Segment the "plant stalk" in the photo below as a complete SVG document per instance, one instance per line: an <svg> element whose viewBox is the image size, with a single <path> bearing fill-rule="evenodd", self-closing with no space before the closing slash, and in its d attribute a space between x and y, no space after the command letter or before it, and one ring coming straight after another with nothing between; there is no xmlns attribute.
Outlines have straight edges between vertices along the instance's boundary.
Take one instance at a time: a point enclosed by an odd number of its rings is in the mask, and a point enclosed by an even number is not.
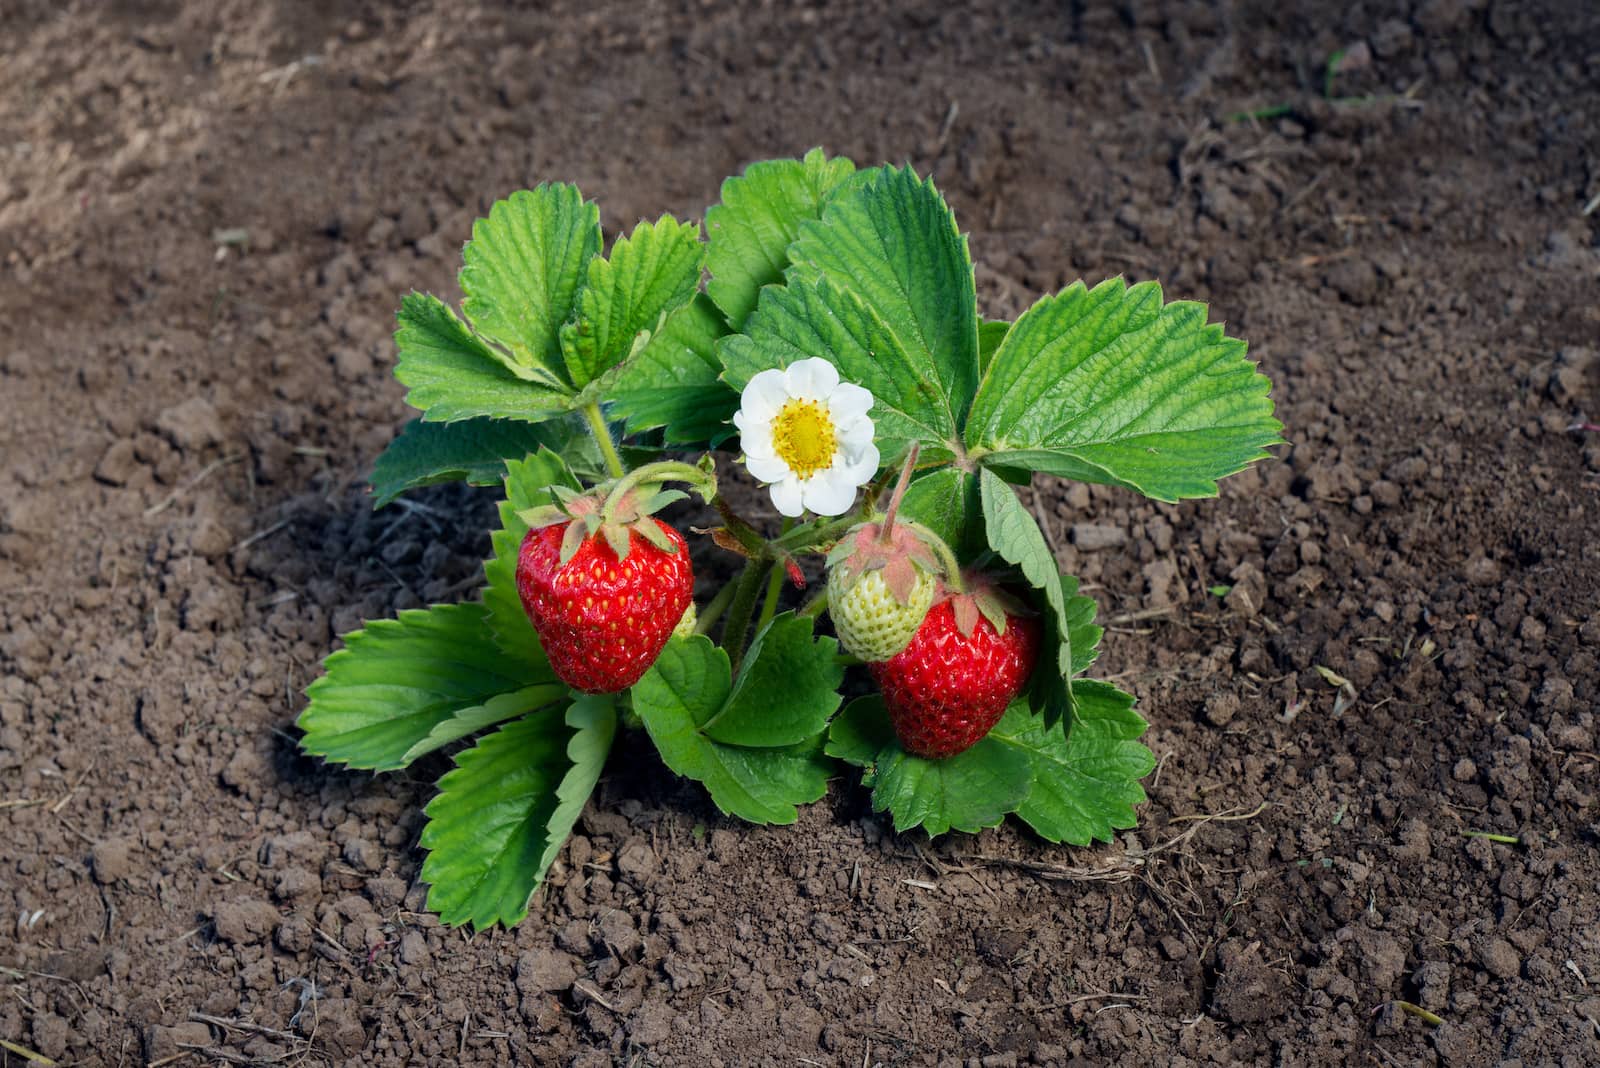
<svg viewBox="0 0 1600 1068"><path fill-rule="evenodd" d="M708 634L727 609L737 588L737 582L731 582L723 585L699 615L695 629L695 634Z"/></svg>
<svg viewBox="0 0 1600 1068"><path fill-rule="evenodd" d="M757 633L770 622L776 613L780 591L785 572L782 559L774 562L768 581L761 612L756 624ZM792 520L786 517L782 525L782 533L787 533L792 524Z"/></svg>
<svg viewBox="0 0 1600 1068"><path fill-rule="evenodd" d="M582 411L588 423L591 432L605 460L612 477L620 479L626 474L626 470L618 453L603 415L597 402L591 402L583 407Z"/></svg>
<svg viewBox="0 0 1600 1068"><path fill-rule="evenodd" d="M923 525L914 521L902 518L900 523L921 536L922 540L932 548L939 559L946 573L944 584L951 592L958 594L964 591L960 565L948 544L937 534Z"/></svg>
<svg viewBox="0 0 1600 1068"><path fill-rule="evenodd" d="M740 577L728 613L722 636L723 645L729 656L733 671L738 670L748 640L751 618L767 567L772 565L766 558L751 559Z"/></svg>

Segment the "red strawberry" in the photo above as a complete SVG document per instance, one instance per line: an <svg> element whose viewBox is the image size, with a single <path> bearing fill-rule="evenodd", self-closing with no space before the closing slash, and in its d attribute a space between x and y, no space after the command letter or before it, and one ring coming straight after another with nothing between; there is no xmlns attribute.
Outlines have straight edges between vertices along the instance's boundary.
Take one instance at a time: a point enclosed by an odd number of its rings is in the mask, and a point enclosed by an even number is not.
<svg viewBox="0 0 1600 1068"><path fill-rule="evenodd" d="M888 661L867 665L881 689L894 730L906 752L932 759L950 757L973 746L988 733L1022 689L1036 663L1041 631L1037 618L1006 610L980 611L971 595L959 594L935 602L907 647ZM990 619L997 616L1004 626L1003 634Z"/></svg>
<svg viewBox="0 0 1600 1068"><path fill-rule="evenodd" d="M680 533L648 515L623 529L584 534L582 519L532 529L525 537L519 553L516 577L519 596L557 676L571 687L589 693L614 693L632 686L653 663L691 602L693 578L688 549ZM647 522L660 529L660 537L642 535L639 526ZM577 546L563 563L563 542ZM627 540L622 558L612 546Z"/></svg>

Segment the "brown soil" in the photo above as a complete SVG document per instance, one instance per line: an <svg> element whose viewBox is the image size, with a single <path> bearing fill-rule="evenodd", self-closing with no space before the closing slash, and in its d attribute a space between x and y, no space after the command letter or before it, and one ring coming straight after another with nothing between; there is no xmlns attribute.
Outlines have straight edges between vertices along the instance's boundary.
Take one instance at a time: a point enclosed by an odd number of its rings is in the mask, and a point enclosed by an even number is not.
<svg viewBox="0 0 1600 1068"><path fill-rule="evenodd" d="M1599 212L1600 8L1584 0L1316 2L940 5L561 2L545 12L460 4L0 0L0 622L0 1038L66 1064L267 1064L1593 1064L1600 1060L1600 723L1600 435L1566 429L1600 412ZM1210 300L1271 374L1291 447L1211 501L1164 508L1100 488L1041 486L1062 563L1081 574L1113 623L1098 670L1138 692L1159 761L1139 830L1092 851L1051 847L1014 828L939 840L893 835L844 779L793 828L755 829L719 818L698 788L674 781L639 738L628 738L527 923L474 937L436 926L417 886L419 811L444 758L392 777L351 775L296 756L292 722L332 638L364 617L471 594L493 507L486 493L448 488L374 515L362 478L406 413L389 371L391 311L409 287L451 293L460 242L491 199L543 179L575 179L615 226L664 211L698 216L727 172L817 144L865 162L906 160L937 177L972 236L981 293L997 315L1078 277L1161 278L1171 295ZM1325 59L1348 47L1348 67L1323 99ZM1403 999L1442 1017L1434 1027L1396 1007Z"/></svg>

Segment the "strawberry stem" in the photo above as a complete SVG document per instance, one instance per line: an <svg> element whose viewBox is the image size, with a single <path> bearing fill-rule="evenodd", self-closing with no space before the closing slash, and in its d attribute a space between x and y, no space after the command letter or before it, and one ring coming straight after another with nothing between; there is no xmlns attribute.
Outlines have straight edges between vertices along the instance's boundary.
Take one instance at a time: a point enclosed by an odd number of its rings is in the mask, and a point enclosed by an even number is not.
<svg viewBox="0 0 1600 1068"><path fill-rule="evenodd" d="M723 585L699 614L695 630L695 634L708 634L727 609L738 585L730 582Z"/></svg>
<svg viewBox="0 0 1600 1068"><path fill-rule="evenodd" d="M590 430L603 456L613 478L622 478L626 472L598 403L592 402L582 408Z"/></svg>
<svg viewBox="0 0 1600 1068"><path fill-rule="evenodd" d="M608 492L602 514L603 518L608 521L614 516L616 508L631 490L643 483L657 483L670 480L683 482L689 485L704 499L715 497L716 485L714 477L697 466L678 461L661 461L642 466L625 474L619 474L618 480Z"/></svg>
<svg viewBox="0 0 1600 1068"><path fill-rule="evenodd" d="M774 565L768 581L762 608L756 624L757 633L775 616L778 602L778 598L785 572L780 562ZM781 534L790 531L794 521L786 516L782 522Z"/></svg>
<svg viewBox="0 0 1600 1068"><path fill-rule="evenodd" d="M900 471L898 479L887 508L879 539L880 543L887 546L891 543L891 534L898 510L909 484L920 450L919 443L913 442L908 451Z"/></svg>
<svg viewBox="0 0 1600 1068"><path fill-rule="evenodd" d="M749 561L739 579L728 613L722 636L722 643L729 657L733 670L737 672L747 643L749 627L756 600L761 588L762 581L771 562L763 557Z"/></svg>

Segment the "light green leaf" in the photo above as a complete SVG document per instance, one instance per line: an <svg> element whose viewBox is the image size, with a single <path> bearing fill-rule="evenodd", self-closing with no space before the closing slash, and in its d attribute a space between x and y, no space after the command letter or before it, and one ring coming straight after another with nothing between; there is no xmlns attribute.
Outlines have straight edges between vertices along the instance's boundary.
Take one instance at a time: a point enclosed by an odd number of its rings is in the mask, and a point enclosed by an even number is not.
<svg viewBox="0 0 1600 1068"><path fill-rule="evenodd" d="M755 307L760 287L781 282L788 262L787 251L802 221L819 217L830 195L854 172L854 164L846 158L828 159L819 147L808 152L803 161L784 159L759 162L748 167L742 175L723 181L720 203L710 208L705 216L708 240L707 266L711 276L706 293L737 331Z"/></svg>
<svg viewBox="0 0 1600 1068"><path fill-rule="evenodd" d="M745 324L745 333L730 335L718 345L725 370L724 377L735 390L741 390L759 372L819 356L834 364L843 380L863 386L874 394L871 416L877 445L884 458L902 454L914 440L923 444L923 456L928 463L949 459L957 429L948 404L940 393L927 355L909 352L873 310L854 293L823 279L793 276L787 285L763 288L757 308Z"/></svg>
<svg viewBox="0 0 1600 1068"><path fill-rule="evenodd" d="M493 641L483 605L457 604L401 612L395 620L371 620L364 629L344 636L345 647L324 659L324 674L308 687L309 704L298 719L304 752L359 769L392 770L408 765L410 751L441 724L502 694L554 682L554 677L541 653L531 657L508 656Z"/></svg>
<svg viewBox="0 0 1600 1068"><path fill-rule="evenodd" d="M819 274L859 295L896 337L914 365L927 371L929 385L949 414L948 422L961 425L976 388L979 352L974 273L966 238L958 230L953 214L930 180L921 180L909 169L883 168L869 180L844 190L827 204L820 221L802 223L799 236L790 249L790 278Z"/></svg>
<svg viewBox="0 0 1600 1068"><path fill-rule="evenodd" d="M1037 523L1012 490L995 472L985 469L980 472L980 494L988 544L1001 558L1018 567L1030 584L1043 593L1048 608L1040 665L1035 674L1035 685L1051 722L1071 710L1071 691L1066 682L1074 670L1070 628L1067 616L1067 595L1061 584L1061 573Z"/></svg>
<svg viewBox="0 0 1600 1068"><path fill-rule="evenodd" d="M719 312L704 294L697 294L690 302L670 314L639 354L625 365L606 391L611 417L623 420L630 434L661 428L667 444L702 445L728 433L731 419L740 399L721 379L722 364L716 353L716 342L729 332Z"/></svg>
<svg viewBox="0 0 1600 1068"><path fill-rule="evenodd" d="M931 837L953 830L973 832L996 825L1028 797L1032 767L1026 755L986 737L964 752L936 761L907 754L897 743L882 750L877 758L872 800L874 811L890 811L897 833L921 825Z"/></svg>
<svg viewBox="0 0 1600 1068"><path fill-rule="evenodd" d="M1013 325L986 371L966 426L966 440L973 451L985 451L982 462L1023 467L1076 479L1123 486L1163 501L1216 495L1216 480L1268 456L1264 449L1280 441L1267 381L1245 357L1245 343L1225 336L1221 325L1206 325L1206 306L1188 301L1163 305L1160 287L1151 281L1128 288L1119 277L1088 291L1080 282L1035 304Z"/></svg>
<svg viewBox="0 0 1600 1068"><path fill-rule="evenodd" d="M399 325L396 335L399 357L394 376L409 388L406 403L424 412L424 419L435 423L486 417L539 422L570 409L570 400L564 390L519 372L511 362L479 338L444 303L429 295L411 293L404 297L397 317Z"/></svg>
<svg viewBox="0 0 1600 1068"><path fill-rule="evenodd" d="M982 320L979 325L979 374L986 372L994 354L1002 343L1012 324L1007 321Z"/></svg>
<svg viewBox="0 0 1600 1068"><path fill-rule="evenodd" d="M754 747L778 747L802 742L821 734L841 700L837 691L845 672L837 660L838 644L832 637L813 637L813 620L787 611L773 619L754 640L744 658L727 700L704 726L705 735L724 744Z"/></svg>
<svg viewBox="0 0 1600 1068"><path fill-rule="evenodd" d="M542 450L524 460L507 462L506 496L498 505L501 527L490 535L493 554L485 563L486 584L483 594L483 603L495 641L508 654L526 661L545 659L536 634L522 606L516 583L517 559L529 526L517 515L521 511L553 503L550 487L561 486L576 490L582 488L561 459L547 449Z"/></svg>
<svg viewBox="0 0 1600 1068"><path fill-rule="evenodd" d="M667 766L675 772L704 783L719 810L755 823L788 824L797 819L797 805L816 801L824 794L831 766L822 753L822 736L782 748L753 748L722 744L707 736L702 728L724 705L733 687L727 654L702 635L687 639L671 639L653 666L632 689L633 705Z"/></svg>
<svg viewBox="0 0 1600 1068"><path fill-rule="evenodd" d="M402 761L408 765L420 757L493 725L512 719L565 698L569 691L563 683L555 682L525 688L495 696L482 704L462 710L438 724L423 738L406 751Z"/></svg>
<svg viewBox="0 0 1600 1068"><path fill-rule="evenodd" d="M487 218L478 220L463 254L465 264L458 279L465 298L463 309L478 330L502 343L521 365L543 368L554 376L562 365L558 329L570 318L589 264L602 246L598 207L583 200L576 187L559 182L521 191L493 205Z"/></svg>
<svg viewBox="0 0 1600 1068"><path fill-rule="evenodd" d="M1110 842L1114 830L1136 826L1134 807L1147 799L1138 780L1154 769L1153 754L1129 734L1129 716L1143 729L1143 721L1131 712L1132 698L1105 684L1077 680L1072 687L1078 691L1079 716L1065 733L1062 725L1047 726L1043 718L1030 712L1024 702L1015 702L989 736L989 740L1028 757L1033 767L1033 787L1015 812L1048 841L1085 845L1096 839Z"/></svg>
<svg viewBox="0 0 1600 1068"><path fill-rule="evenodd" d="M551 712L538 713L509 724L457 756L456 768L439 780L439 794L430 802L420 844L429 852L420 878L430 884L428 905L447 926L470 923L479 930L500 923L508 927L524 919L530 902L599 775L615 731L615 713L609 700L577 702L563 718Z"/></svg>
<svg viewBox="0 0 1600 1068"><path fill-rule="evenodd" d="M589 260L587 282L578 299L576 317L560 328L560 346L570 382L579 390L640 349L667 314L688 303L698 287L704 250L697 223L680 223L668 215L653 223L641 221L631 234L616 241L608 257Z"/></svg>
<svg viewBox="0 0 1600 1068"><path fill-rule="evenodd" d="M376 461L370 478L374 494L374 508L383 507L408 490L459 479L478 486L499 484L503 480L507 459L521 459L544 445L559 453L576 443L581 454L583 442L593 443L587 434L572 435L570 419L537 424L516 421L478 418L449 423L431 423L417 418L409 422Z"/></svg>

